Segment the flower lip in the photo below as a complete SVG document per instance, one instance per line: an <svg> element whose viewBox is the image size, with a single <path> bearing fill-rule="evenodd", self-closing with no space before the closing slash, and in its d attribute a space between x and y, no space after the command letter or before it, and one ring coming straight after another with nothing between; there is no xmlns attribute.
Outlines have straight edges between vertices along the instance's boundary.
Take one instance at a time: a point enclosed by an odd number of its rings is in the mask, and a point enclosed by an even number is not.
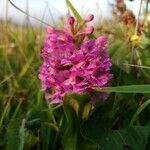
<svg viewBox="0 0 150 150"><path fill-rule="evenodd" d="M76 81L77 84L82 82L84 79L84 78L80 76L77 76L75 77Z"/></svg>
<svg viewBox="0 0 150 150"><path fill-rule="evenodd" d="M63 64L59 66L56 68L60 71L69 70L71 69L73 65L71 64Z"/></svg>

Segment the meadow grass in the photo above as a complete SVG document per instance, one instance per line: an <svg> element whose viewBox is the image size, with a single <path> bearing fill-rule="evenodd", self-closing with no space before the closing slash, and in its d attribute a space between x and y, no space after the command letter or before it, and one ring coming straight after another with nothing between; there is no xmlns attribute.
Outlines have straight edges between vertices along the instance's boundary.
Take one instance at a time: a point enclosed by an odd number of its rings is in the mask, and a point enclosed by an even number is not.
<svg viewBox="0 0 150 150"><path fill-rule="evenodd" d="M0 149L13 150L19 150L26 149L24 150L37 149L35 150L61 149L62 145L67 142L63 139L68 137L67 132L63 133L66 127L66 120L68 119L73 125L74 121L69 115L73 114L70 112L68 106L64 106L66 109L64 114L62 105L47 105L42 91L40 82L38 78L38 72L41 62L40 51L42 48L43 40L45 36L45 29L28 26L24 26L16 25L10 22L5 22L1 21L0 24L0 81ZM150 84L150 69L149 36L146 34L140 34L141 38L145 41L134 45L134 50L133 64L130 64L131 51L132 45L130 38L134 34L135 26L128 26L117 20L111 19L109 20L104 20L97 24L94 36L98 36L104 34L108 37L109 41L107 46L107 50L112 60L113 64L111 72L115 75L111 83L112 86L129 85ZM149 118L150 114L149 107L149 101L150 95L143 92L140 94L124 92L120 93L112 93L106 102L100 102L97 104L96 109L92 114L90 118L94 123L94 125L100 125L99 122L104 124L109 122L109 129L117 130L121 134L123 132L118 129L123 129L127 126L132 125L138 125L138 130L145 135L145 131L139 127L147 125L148 127L150 125ZM100 143L96 138L98 134L94 133L90 133L90 130L95 130L99 132L99 126L94 127L88 121L87 124L83 124L83 130L90 128L86 133L81 129L83 136L87 136L87 138L81 145L85 142L87 146L82 149L96 150L95 146L92 141ZM84 114L87 115L90 108L90 106L86 105ZM149 150L149 142L147 142L144 147ZM148 135L146 135L145 141L148 141ZM132 129L133 133L137 131L137 129ZM82 19L78 14L79 22ZM116 133L112 133L111 136L116 135ZM145 130L149 133L149 128ZM80 122L81 118L76 120ZM77 106L76 102L72 103ZM74 97L78 99L78 95ZM105 117L98 118L103 115ZM93 134L93 138L89 136ZM70 117L65 118L65 115ZM94 120L95 115L96 121ZM131 88L127 90L132 90ZM78 111L76 106L76 111Z"/></svg>

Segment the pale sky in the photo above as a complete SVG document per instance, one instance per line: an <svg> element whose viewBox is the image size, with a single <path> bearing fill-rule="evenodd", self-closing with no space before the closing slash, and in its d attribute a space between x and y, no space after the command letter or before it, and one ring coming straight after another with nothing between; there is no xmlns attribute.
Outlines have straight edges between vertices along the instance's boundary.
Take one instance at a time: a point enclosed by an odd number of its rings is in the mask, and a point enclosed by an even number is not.
<svg viewBox="0 0 150 150"><path fill-rule="evenodd" d="M45 8L48 2L49 7L49 11L47 8L46 15L44 22L45 21L51 24L52 23L51 14L53 17L55 21L59 16L62 16L66 14L67 13L67 9L66 5L65 0L28 0L29 1L29 13L33 16L37 17L40 19L42 18ZM92 13L97 17L99 18L108 17L110 16L111 9L109 6L109 2L111 2L114 0L70 0L72 3L82 16L86 16L87 14ZM24 18L25 20L25 15L20 12L14 8L9 4L8 11L8 16L14 21L23 22ZM135 13L136 14L138 13L139 5L139 0L134 0L136 1L132 2L127 1L127 7L133 10ZM0 0L0 18L5 18L6 6L6 1L8 0ZM12 0L13 3L23 10L26 10L26 0Z"/></svg>

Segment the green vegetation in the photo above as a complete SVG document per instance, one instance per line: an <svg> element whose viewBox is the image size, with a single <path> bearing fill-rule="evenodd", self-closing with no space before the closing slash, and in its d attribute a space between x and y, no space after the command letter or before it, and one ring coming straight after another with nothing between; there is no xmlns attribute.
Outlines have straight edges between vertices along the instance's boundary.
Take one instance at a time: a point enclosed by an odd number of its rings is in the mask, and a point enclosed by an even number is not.
<svg viewBox="0 0 150 150"><path fill-rule="evenodd" d="M43 94L41 90L41 86L38 77L38 71L40 63L40 52L45 34L44 28L34 28L30 26L18 26L8 22L0 21L0 109L0 149L13 150L72 150L150 150L150 144L150 86L146 84L150 84L150 24L147 18L149 12L145 12L144 16L143 25L136 27L138 21L140 25L140 20L135 20L136 24L126 24L121 20L115 17L110 20L104 20L97 24L95 29L94 36L104 34L108 37L109 41L107 48L113 63L112 70L114 77L110 84L112 87L101 89L95 89L110 92L109 98L105 101L98 101L94 109L91 105L88 95L67 94L63 104L55 105L47 105ZM68 5L74 13L80 22L82 19L76 11L68 0L67 1Z"/></svg>

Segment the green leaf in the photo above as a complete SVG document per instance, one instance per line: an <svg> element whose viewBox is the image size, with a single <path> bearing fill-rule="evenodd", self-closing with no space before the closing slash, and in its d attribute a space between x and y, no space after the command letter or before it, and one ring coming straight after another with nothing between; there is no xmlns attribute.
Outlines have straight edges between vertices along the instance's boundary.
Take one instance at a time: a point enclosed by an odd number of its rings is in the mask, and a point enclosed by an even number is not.
<svg viewBox="0 0 150 150"><path fill-rule="evenodd" d="M99 146L95 143L89 140L83 140L85 141L81 141L80 144L79 148L76 150L99 150L98 147Z"/></svg>
<svg viewBox="0 0 150 150"><path fill-rule="evenodd" d="M86 118L86 115L88 115L90 110L90 109L86 108L88 107L87 105L90 101L90 97L88 95L84 94L85 95L71 94L66 94L64 98L64 101L63 106L65 114L66 120L66 129L63 138L62 142L64 150L78 150L79 148L80 143L82 142L82 138L80 134L80 126L82 122L82 120Z"/></svg>
<svg viewBox="0 0 150 150"><path fill-rule="evenodd" d="M89 119L82 125L81 130L83 136L95 143L104 150L124 150L128 148L130 150L130 149L135 150L145 150L146 145L148 141L148 137L150 132L150 127L148 126L144 127L138 126L132 126L122 129L117 130L113 130L110 128L111 124L110 122L111 120L109 112L107 114L106 110L109 108L104 109L106 108L102 107L100 111L100 109L93 113ZM102 113L104 110L104 114Z"/></svg>
<svg viewBox="0 0 150 150"><path fill-rule="evenodd" d="M21 126L20 123L18 119L11 121L9 125L8 124L7 135L7 141L6 150L23 150L24 141L24 137L25 127L24 129L25 125L25 121L23 118Z"/></svg>
<svg viewBox="0 0 150 150"><path fill-rule="evenodd" d="M37 136L36 136L29 131L26 130L25 135L25 140L24 149L26 150L30 150L32 147L33 149L33 147L38 141L39 140Z"/></svg>
<svg viewBox="0 0 150 150"><path fill-rule="evenodd" d="M103 150L123 150L128 148L130 150L130 149L135 150L145 150L146 145L148 141L149 131L150 133L150 127L143 127L137 126L133 126L125 129L119 130L110 131L102 133L103 132L99 133L97 131L96 136L91 136L89 132L86 130L84 133L87 137L94 141L101 146ZM91 128L90 130L92 130ZM96 130L95 128L94 130Z"/></svg>
<svg viewBox="0 0 150 150"><path fill-rule="evenodd" d="M83 20L79 13L77 11L71 3L70 0L66 0L66 2L68 6L69 7L76 18L78 22L81 22Z"/></svg>
<svg viewBox="0 0 150 150"><path fill-rule="evenodd" d="M149 131L150 133L150 127L146 127L134 126L133 127L129 127L125 129L119 130L115 130L109 133L104 134L104 135L100 142L104 150L110 150L111 147L111 150L119 150L127 148L129 149L136 150L145 150L146 145L148 141Z"/></svg>
<svg viewBox="0 0 150 150"><path fill-rule="evenodd" d="M150 126L144 126L146 127L138 126L125 126L127 127L121 129L117 129L117 126L115 127L116 129L114 131L112 128L115 115L113 117L111 103L108 101L103 103L94 109L91 115L88 120L83 123L81 127L81 132L83 136L94 143L96 143L98 147L101 147L101 150L123 150L127 149L136 150L145 150L146 145L148 141L148 137L150 132Z"/></svg>
<svg viewBox="0 0 150 150"><path fill-rule="evenodd" d="M110 87L99 88L95 88L96 91L105 92L110 92L125 93L150 93L150 85L148 84L146 85L134 85L124 86Z"/></svg>

